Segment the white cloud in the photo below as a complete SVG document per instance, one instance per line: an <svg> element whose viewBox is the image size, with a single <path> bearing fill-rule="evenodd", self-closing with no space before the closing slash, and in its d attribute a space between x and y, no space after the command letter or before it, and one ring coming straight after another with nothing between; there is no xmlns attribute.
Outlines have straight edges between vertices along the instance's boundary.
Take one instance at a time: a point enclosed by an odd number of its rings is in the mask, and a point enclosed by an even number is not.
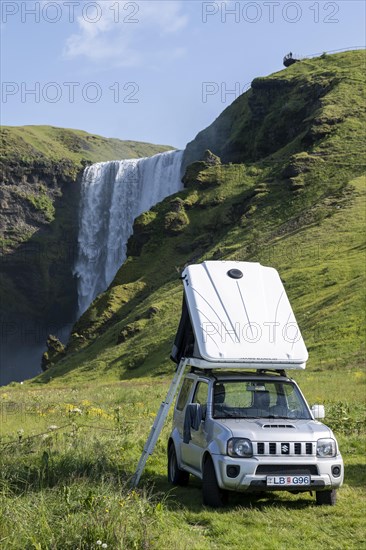
<svg viewBox="0 0 366 550"><path fill-rule="evenodd" d="M96 62L107 62L115 66L135 66L150 58L161 49L161 41L169 37L169 47L177 51L181 50L179 44L172 43L171 35L176 34L187 25L188 18L183 12L183 2L174 0L164 1L150 1L136 2L104 0L98 2L101 11L91 10L77 17L78 32L72 35L67 39L64 50L64 55L69 58L74 58L82 56Z"/></svg>

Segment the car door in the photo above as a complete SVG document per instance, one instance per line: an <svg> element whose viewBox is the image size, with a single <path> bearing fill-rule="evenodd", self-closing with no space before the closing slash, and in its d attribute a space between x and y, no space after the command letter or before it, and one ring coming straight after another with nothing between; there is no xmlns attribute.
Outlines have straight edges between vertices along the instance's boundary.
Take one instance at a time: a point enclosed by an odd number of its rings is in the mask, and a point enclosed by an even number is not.
<svg viewBox="0 0 366 550"><path fill-rule="evenodd" d="M201 462L203 453L207 446L207 437L205 415L207 409L208 397L208 385L207 381L199 380L196 385L191 403L197 403L201 405L203 409L204 417L200 424L198 430L191 429L191 439L189 443L182 443L182 459L184 463L196 470L201 470Z"/></svg>

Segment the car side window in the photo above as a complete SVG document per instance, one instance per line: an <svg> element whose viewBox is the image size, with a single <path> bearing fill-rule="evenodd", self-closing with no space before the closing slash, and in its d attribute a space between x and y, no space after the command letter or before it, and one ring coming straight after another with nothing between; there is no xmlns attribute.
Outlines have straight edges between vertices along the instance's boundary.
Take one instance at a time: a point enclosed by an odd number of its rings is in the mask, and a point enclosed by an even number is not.
<svg viewBox="0 0 366 550"><path fill-rule="evenodd" d="M289 385L291 384L286 384L285 387L285 392L287 400L288 408L293 413L297 411L299 413L303 413L303 408L302 404L299 399L296 391L294 386Z"/></svg>
<svg viewBox="0 0 366 550"><path fill-rule="evenodd" d="M183 383L182 386L177 402L176 409L180 411L182 411L184 408L188 399L193 383L193 379L186 378Z"/></svg>
<svg viewBox="0 0 366 550"><path fill-rule="evenodd" d="M206 405L207 404L208 396L208 384L205 382L199 382L197 385L194 396L193 401L193 403L198 403L202 405Z"/></svg>

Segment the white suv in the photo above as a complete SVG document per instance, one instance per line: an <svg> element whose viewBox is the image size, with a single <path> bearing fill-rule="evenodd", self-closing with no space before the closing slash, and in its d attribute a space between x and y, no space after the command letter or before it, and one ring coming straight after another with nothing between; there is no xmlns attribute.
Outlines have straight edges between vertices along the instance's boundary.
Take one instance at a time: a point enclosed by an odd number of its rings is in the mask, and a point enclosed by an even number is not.
<svg viewBox="0 0 366 550"><path fill-rule="evenodd" d="M336 501L336 489L342 485L344 468L336 440L330 428L315 419L313 414L296 383L285 375L284 371L268 373L260 370L255 372L231 372L193 369L185 378L175 405L173 427L168 444L168 479L174 485L187 485L190 473L202 479L203 503L213 507L223 506L229 491L249 492L286 490L294 493L315 491L317 504L334 505Z"/></svg>

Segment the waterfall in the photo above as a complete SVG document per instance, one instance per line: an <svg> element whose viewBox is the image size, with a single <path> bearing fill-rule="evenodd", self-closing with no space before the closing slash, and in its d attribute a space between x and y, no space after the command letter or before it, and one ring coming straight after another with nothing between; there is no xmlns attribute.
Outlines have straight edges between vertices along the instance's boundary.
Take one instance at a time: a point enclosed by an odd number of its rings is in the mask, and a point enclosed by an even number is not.
<svg viewBox="0 0 366 550"><path fill-rule="evenodd" d="M181 167L183 151L170 151L147 158L98 163L86 168L83 177L81 192L78 246L78 254L73 273L78 277L78 315L83 314L95 297L109 286L118 270L126 259L127 242L133 231L133 223L135 218L166 197L182 189L181 176Z"/></svg>

